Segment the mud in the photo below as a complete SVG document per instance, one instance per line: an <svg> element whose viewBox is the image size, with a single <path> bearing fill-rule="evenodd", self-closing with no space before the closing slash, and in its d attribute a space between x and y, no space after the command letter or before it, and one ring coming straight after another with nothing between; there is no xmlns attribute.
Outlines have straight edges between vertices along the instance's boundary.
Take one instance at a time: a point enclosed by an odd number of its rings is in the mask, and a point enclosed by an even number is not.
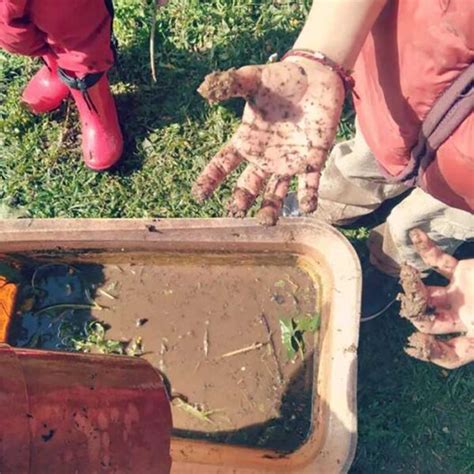
<svg viewBox="0 0 474 474"><path fill-rule="evenodd" d="M148 254L131 255L84 255L64 258L69 265L44 267L38 262L24 267L25 280L30 282L34 273L36 300L31 302L31 288L23 293L18 304L18 316L14 323L9 342L15 345L65 350L62 328L67 327L80 330L89 319L105 321L110 327L107 338L129 341L137 337L142 337L144 356L165 375L171 386L172 393L211 414L207 420L192 416L176 403L173 407L175 434L179 436L214 440L220 442L271 448L288 453L302 444L309 433L315 373L314 355L317 351L317 335L305 334L307 351L304 360L287 361L286 349L282 346L279 319L314 313L318 305L316 286L310 276L297 266L297 258L287 255L228 255L168 257L155 257ZM88 304L92 303L99 307L48 311L48 306L60 304ZM221 356L251 346L257 348L228 357ZM262 318L263 314L268 324L274 344L269 344L269 332ZM278 375L278 363L281 369L282 384Z"/></svg>
<svg viewBox="0 0 474 474"><path fill-rule="evenodd" d="M437 363L442 362L445 364L455 363L459 361L459 358L456 353L450 345L448 339L444 340L433 335L416 332L409 337L405 351L411 356L424 361L436 361Z"/></svg>
<svg viewBox="0 0 474 474"><path fill-rule="evenodd" d="M403 264L401 268L400 280L404 293L399 293L398 298L401 303L400 315L405 318L418 321L431 320L433 311L428 305L428 298L427 291L422 281L420 273L417 269L407 264Z"/></svg>
<svg viewBox="0 0 474 474"><path fill-rule="evenodd" d="M213 104L226 100L235 95L241 88L238 83L235 71L235 67L226 71L220 72L219 71L208 74L203 82L198 89L198 93L210 103Z"/></svg>

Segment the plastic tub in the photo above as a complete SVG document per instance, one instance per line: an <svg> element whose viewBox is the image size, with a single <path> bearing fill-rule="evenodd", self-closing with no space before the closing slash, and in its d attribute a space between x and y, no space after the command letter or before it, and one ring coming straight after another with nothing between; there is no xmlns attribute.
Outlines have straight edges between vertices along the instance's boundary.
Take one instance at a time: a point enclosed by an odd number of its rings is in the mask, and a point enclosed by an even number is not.
<svg viewBox="0 0 474 474"><path fill-rule="evenodd" d="M356 389L361 278L358 259L352 247L340 233L328 225L310 218L283 219L274 228L263 228L252 220L209 219L143 220L32 220L0 221L0 238L3 253L43 251L52 253L77 250L92 250L104 252L147 252L172 254L201 253L206 254L219 253L288 254L297 255L307 271L319 282L319 306L322 324L315 350L315 365L313 385L312 429L305 443L296 451L286 454L270 450L236 446L176 437L172 439L173 473L220 474L234 473L251 474L274 472L301 474L318 472L325 473L347 472L352 462L357 440Z"/></svg>

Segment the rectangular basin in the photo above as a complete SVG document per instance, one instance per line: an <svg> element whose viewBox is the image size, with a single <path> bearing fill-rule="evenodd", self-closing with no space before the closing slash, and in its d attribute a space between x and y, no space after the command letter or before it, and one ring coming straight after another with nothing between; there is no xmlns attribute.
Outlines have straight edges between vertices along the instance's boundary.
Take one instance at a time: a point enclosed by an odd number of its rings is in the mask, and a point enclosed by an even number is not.
<svg viewBox="0 0 474 474"><path fill-rule="evenodd" d="M151 255L226 255L293 255L318 286L317 309L321 316L321 327L314 342L313 385L310 433L302 445L291 453L282 453L274 450L223 444L218 442L174 436L172 443L173 473L228 474L286 473L290 474L347 472L353 460L357 437L356 391L357 375L357 350L359 329L361 280L359 262L351 245L338 231L324 223L311 218L281 219L277 227L263 228L253 220L209 219L180 219L62 220L0 220L1 253L40 253L53 256L72 251Z"/></svg>

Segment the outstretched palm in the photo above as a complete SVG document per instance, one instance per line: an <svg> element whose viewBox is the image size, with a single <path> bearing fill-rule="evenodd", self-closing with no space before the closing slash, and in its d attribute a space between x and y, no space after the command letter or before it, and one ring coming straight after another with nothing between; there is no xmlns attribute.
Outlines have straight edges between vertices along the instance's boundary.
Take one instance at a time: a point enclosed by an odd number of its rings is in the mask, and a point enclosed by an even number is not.
<svg viewBox="0 0 474 474"><path fill-rule="evenodd" d="M432 362L445 368L452 369L474 361L474 259L469 259L458 262L455 258L445 253L420 229L413 229L410 234L415 247L425 263L447 278L451 281L447 287L426 286L420 281L416 282L418 292L425 309L430 307L431 311L423 313L414 318L409 318L419 332L414 333L409 339L406 351L410 356L423 360ZM433 335L467 333L450 339L438 339Z"/></svg>
<svg viewBox="0 0 474 474"><path fill-rule="evenodd" d="M200 93L211 102L218 102L233 97L244 97L247 101L241 124L232 138L210 162L194 184L193 192L197 199L203 200L210 196L222 181L244 160L249 164L240 177L229 205L230 216L243 217L265 187L263 203L259 215L260 222L269 225L275 224L293 176L299 175L298 196L302 212L315 211L320 173L328 152L334 140L344 98L344 89L339 77L332 71L316 63L299 60L295 62L288 61L264 66L249 66L239 69L209 75L199 89Z"/></svg>

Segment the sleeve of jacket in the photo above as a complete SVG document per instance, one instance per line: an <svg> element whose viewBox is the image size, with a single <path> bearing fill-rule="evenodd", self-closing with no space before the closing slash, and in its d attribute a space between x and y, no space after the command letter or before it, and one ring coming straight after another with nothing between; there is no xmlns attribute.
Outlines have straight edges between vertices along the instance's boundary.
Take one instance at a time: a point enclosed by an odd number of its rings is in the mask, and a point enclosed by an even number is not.
<svg viewBox="0 0 474 474"><path fill-rule="evenodd" d="M0 0L0 47L12 53L30 56L40 56L46 53L48 49L44 33L37 28L30 20L29 13L29 0Z"/></svg>

